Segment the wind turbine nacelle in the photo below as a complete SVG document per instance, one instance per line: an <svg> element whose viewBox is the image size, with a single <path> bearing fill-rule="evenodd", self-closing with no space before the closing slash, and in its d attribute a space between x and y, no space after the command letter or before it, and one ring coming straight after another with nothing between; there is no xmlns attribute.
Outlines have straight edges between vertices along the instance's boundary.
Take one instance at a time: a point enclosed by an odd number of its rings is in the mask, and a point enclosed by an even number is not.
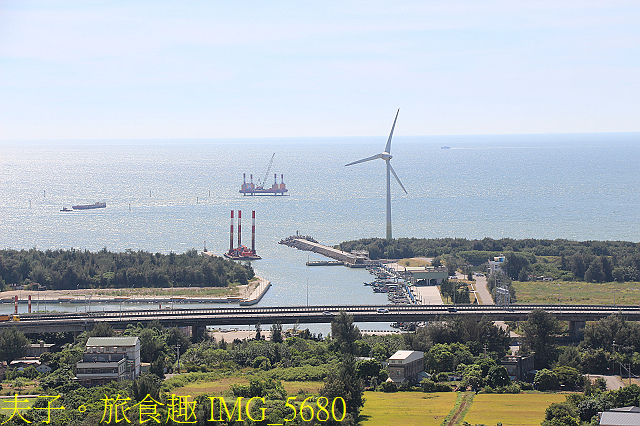
<svg viewBox="0 0 640 426"><path fill-rule="evenodd" d="M383 152L381 155L381 158L386 161L389 161L392 157L392 155L387 152Z"/></svg>

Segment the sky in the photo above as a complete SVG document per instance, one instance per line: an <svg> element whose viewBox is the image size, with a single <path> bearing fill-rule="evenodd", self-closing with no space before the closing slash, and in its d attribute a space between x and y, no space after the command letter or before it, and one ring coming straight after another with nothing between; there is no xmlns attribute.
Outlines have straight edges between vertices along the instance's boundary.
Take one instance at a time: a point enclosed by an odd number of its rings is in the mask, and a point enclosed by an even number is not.
<svg viewBox="0 0 640 426"><path fill-rule="evenodd" d="M609 132L640 132L640 1L555 0L479 1L316 1L310 0L254 1L64 1L0 0L0 139L116 139L375 136L388 134L397 108L401 109L394 135L442 135Z"/></svg>

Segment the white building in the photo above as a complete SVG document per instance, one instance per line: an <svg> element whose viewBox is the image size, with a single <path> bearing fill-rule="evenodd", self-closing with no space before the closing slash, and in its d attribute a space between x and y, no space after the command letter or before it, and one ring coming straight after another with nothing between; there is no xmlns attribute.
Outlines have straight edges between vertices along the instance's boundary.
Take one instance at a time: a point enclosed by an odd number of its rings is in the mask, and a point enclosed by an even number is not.
<svg viewBox="0 0 640 426"><path fill-rule="evenodd" d="M503 269L502 269L505 264L505 256L501 254L500 256L496 256L493 261L491 260L488 261L489 266L488 267L488 274L492 274L496 272L503 272Z"/></svg>
<svg viewBox="0 0 640 426"><path fill-rule="evenodd" d="M405 381L416 382L418 375L424 369L424 353L420 351L399 350L388 359L388 365L387 367L390 379L397 384L401 384Z"/></svg>
<svg viewBox="0 0 640 426"><path fill-rule="evenodd" d="M140 352L140 338L136 337L90 337L86 344L86 350L82 360L76 364L76 378L85 386L101 385L114 380L132 380L138 377L141 369Z"/></svg>

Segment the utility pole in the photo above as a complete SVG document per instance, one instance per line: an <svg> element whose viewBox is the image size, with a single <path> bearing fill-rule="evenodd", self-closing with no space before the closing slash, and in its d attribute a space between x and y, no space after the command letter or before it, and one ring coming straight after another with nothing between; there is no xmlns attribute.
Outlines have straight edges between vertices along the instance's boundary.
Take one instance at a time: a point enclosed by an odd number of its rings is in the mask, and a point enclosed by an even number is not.
<svg viewBox="0 0 640 426"><path fill-rule="evenodd" d="M177 370L179 374L180 372L180 344L176 344L177 358Z"/></svg>

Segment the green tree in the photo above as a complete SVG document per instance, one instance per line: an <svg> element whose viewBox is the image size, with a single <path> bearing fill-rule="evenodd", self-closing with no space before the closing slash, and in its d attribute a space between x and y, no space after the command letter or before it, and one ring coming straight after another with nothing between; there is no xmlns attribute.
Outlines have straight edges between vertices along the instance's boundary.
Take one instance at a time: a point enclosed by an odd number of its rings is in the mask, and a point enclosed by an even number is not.
<svg viewBox="0 0 640 426"><path fill-rule="evenodd" d="M511 252L507 252L505 256L505 264L504 269L506 274L511 278L515 280L519 278L521 271L526 268L530 265L529 259L524 254Z"/></svg>
<svg viewBox="0 0 640 426"><path fill-rule="evenodd" d="M465 388L470 387L473 391L477 393L484 385L484 381L483 377L482 370L479 365L473 364L466 367L463 378L462 385Z"/></svg>
<svg viewBox="0 0 640 426"><path fill-rule="evenodd" d="M354 356L357 354L358 346L356 342L361 338L361 334L357 326L353 325L353 317L342 311L334 319L331 324L332 337L337 343L340 352L343 356L346 355Z"/></svg>
<svg viewBox="0 0 640 426"><path fill-rule="evenodd" d="M487 381L490 386L495 388L496 387L506 386L510 381L508 373L505 367L501 365L491 367L487 376Z"/></svg>
<svg viewBox="0 0 640 426"><path fill-rule="evenodd" d="M331 401L339 397L344 398L346 406L345 420L340 424L357 424L359 413L364 404L364 382L359 377L356 369L355 354L358 348L357 341L361 336L359 329L353 323L353 317L342 312L331 322L332 336L336 343L341 360L338 369L331 372L319 392L321 396L325 396ZM343 413L337 413L338 418Z"/></svg>
<svg viewBox="0 0 640 426"><path fill-rule="evenodd" d="M541 424L544 426L579 426L579 422L577 419L578 413L576 408L569 401L561 403L553 403L545 410L545 421Z"/></svg>
<svg viewBox="0 0 640 426"><path fill-rule="evenodd" d="M450 372L455 370L455 356L451 351L449 345L445 344L436 344L430 349L425 358L425 366L429 371L438 372Z"/></svg>
<svg viewBox="0 0 640 426"><path fill-rule="evenodd" d="M559 384L564 387L568 390L574 390L582 385L583 377L577 369L571 367L565 366L559 366L552 369L558 378Z"/></svg>
<svg viewBox="0 0 640 426"><path fill-rule="evenodd" d="M524 331L524 341L523 349L525 353L534 353L534 360L537 368L543 368L548 366L555 360L555 348L554 341L555 335L560 332L560 326L557 320L550 314L543 310L537 309L530 312L527 317L527 321L523 323L522 327Z"/></svg>
<svg viewBox="0 0 640 426"><path fill-rule="evenodd" d="M271 325L271 341L275 343L281 343L283 342L282 331L282 327L281 323L277 322Z"/></svg>
<svg viewBox="0 0 640 426"><path fill-rule="evenodd" d="M161 379L155 374L147 373L140 376L133 381L132 386L133 396L136 401L142 401L149 394L154 400L159 400L159 394L162 383Z"/></svg>
<svg viewBox="0 0 640 426"><path fill-rule="evenodd" d="M191 342L187 336L177 327L173 327L167 330L166 341L166 345L175 351L177 346L180 345L180 352L183 353L187 351L191 346Z"/></svg>
<svg viewBox="0 0 640 426"><path fill-rule="evenodd" d="M0 332L0 360L5 361L9 363L15 359L23 357L26 355L29 342L25 335L14 327L10 328L4 329Z"/></svg>
<svg viewBox="0 0 640 426"><path fill-rule="evenodd" d="M557 362L557 366L565 366L574 368L580 371L581 365L581 358L580 353L575 346L567 346L562 348Z"/></svg>
<svg viewBox="0 0 640 426"><path fill-rule="evenodd" d="M98 322L91 331L90 330L87 334L88 337L113 337L115 334L115 332L110 324L106 322Z"/></svg>
<svg viewBox="0 0 640 426"><path fill-rule="evenodd" d="M164 351L164 341L157 333L155 329L151 328L145 328L139 332L140 344L140 353L142 362L152 362Z"/></svg>
<svg viewBox="0 0 640 426"><path fill-rule="evenodd" d="M585 272L584 277L585 281L590 282L596 282L600 283L604 281L606 277L604 270L602 261L600 257L595 257L588 268Z"/></svg>
<svg viewBox="0 0 640 426"><path fill-rule="evenodd" d="M534 385L536 385L538 390L543 391L551 390L555 390L559 389L559 383L557 375L551 370L547 369L542 369L537 372L534 379Z"/></svg>
<svg viewBox="0 0 640 426"><path fill-rule="evenodd" d="M259 321L255 326L256 332L255 336L255 340L261 340L262 338L261 329L261 325Z"/></svg>
<svg viewBox="0 0 640 426"><path fill-rule="evenodd" d="M382 367L381 362L375 359L367 359L363 360L357 361L356 366L356 370L359 378L366 380L372 377L377 377L379 374Z"/></svg>

